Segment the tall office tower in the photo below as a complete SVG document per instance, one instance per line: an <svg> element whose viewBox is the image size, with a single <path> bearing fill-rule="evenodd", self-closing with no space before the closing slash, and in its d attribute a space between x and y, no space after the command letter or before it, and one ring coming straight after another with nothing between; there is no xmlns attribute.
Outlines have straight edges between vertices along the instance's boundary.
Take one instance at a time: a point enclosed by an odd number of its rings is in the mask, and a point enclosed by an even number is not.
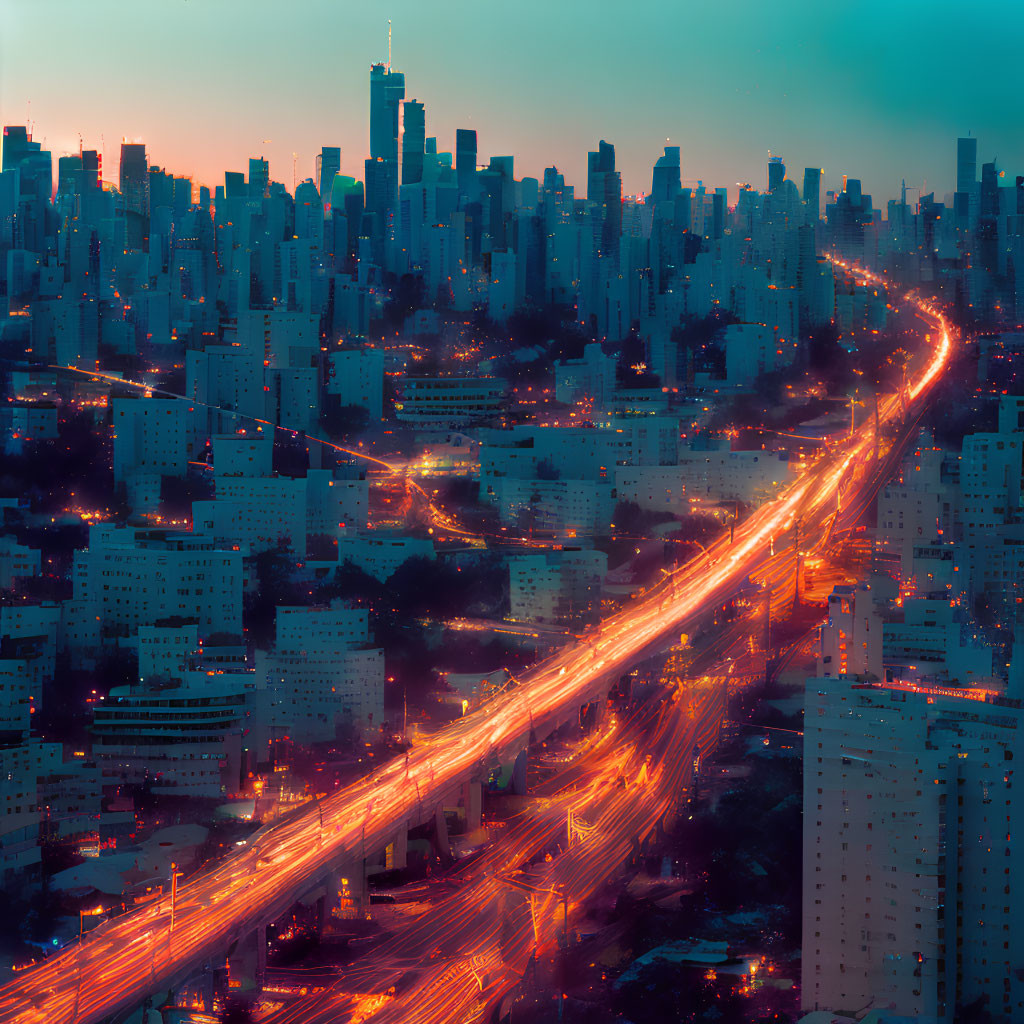
<svg viewBox="0 0 1024 1024"><path fill-rule="evenodd" d="M41 149L41 144L34 141L24 126L10 126L4 128L2 170L18 169L19 175L19 193L22 202L30 200L37 206L35 213L24 218L25 223L33 222L22 241L23 247L34 252L43 252L45 228L45 204L50 201L52 189L52 160L50 152Z"/></svg>
<svg viewBox="0 0 1024 1024"><path fill-rule="evenodd" d="M403 103L401 184L415 184L423 179L425 144L425 117L423 104L414 99Z"/></svg>
<svg viewBox="0 0 1024 1024"><path fill-rule="evenodd" d="M405 94L404 74L391 71L389 65L375 63L371 66L370 83L370 161L383 161L383 166L375 170L380 179L375 191L383 205L381 209L372 209L369 183L367 193L367 210L384 215L393 211L397 201L398 171L399 108Z"/></svg>
<svg viewBox="0 0 1024 1024"><path fill-rule="evenodd" d="M952 1024L959 1009L983 998L995 1024L1024 1020L1024 886L1017 885L1011 839L1024 819L1020 785L1014 785L1014 766L1024 754L1024 715L1019 702L985 691L895 681L871 685L831 678L808 680L804 723L803 1008L854 1013L869 1006L931 1024Z"/></svg>
<svg viewBox="0 0 1024 1024"><path fill-rule="evenodd" d="M818 168L805 168L803 182L802 200L806 209L808 223L817 223L820 217L820 191L822 170Z"/></svg>
<svg viewBox="0 0 1024 1024"><path fill-rule="evenodd" d="M31 152L40 152L41 144L33 141L25 126L5 126L3 132L2 170L7 170L18 167L24 157Z"/></svg>
<svg viewBox="0 0 1024 1024"><path fill-rule="evenodd" d="M329 202L335 174L340 173L341 159L341 152L340 147L328 147L324 146L316 159L316 184L317 190L323 202Z"/></svg>
<svg viewBox="0 0 1024 1024"><path fill-rule="evenodd" d="M604 201L604 186L603 175L615 170L615 151L613 145L601 140L597 151L591 151L588 155L588 164L587 197L588 201L600 203Z"/></svg>
<svg viewBox="0 0 1024 1024"><path fill-rule="evenodd" d="M370 154L372 158L379 158L397 162L398 156L399 121L399 108L405 94L404 74L390 71L386 64L375 64L371 66L370 87Z"/></svg>
<svg viewBox="0 0 1024 1024"><path fill-rule="evenodd" d="M984 283L984 292L988 294L992 285L992 276L998 272L998 225L999 203L999 173L994 161L982 165L977 226L977 261L989 277Z"/></svg>
<svg viewBox="0 0 1024 1024"><path fill-rule="evenodd" d="M982 217L996 218L999 213L999 172L994 161L982 165L982 171L979 196L980 200L979 212Z"/></svg>
<svg viewBox="0 0 1024 1024"><path fill-rule="evenodd" d="M712 228L710 234L713 239L718 239L724 236L725 216L727 205L727 190L724 188L716 188L715 192L712 197Z"/></svg>
<svg viewBox="0 0 1024 1024"><path fill-rule="evenodd" d="M977 192L977 139L970 137L957 139L957 148L956 192L954 196L954 213L958 226L967 227L974 209L974 201L971 197Z"/></svg>
<svg viewBox="0 0 1024 1024"><path fill-rule="evenodd" d="M462 195L472 199L476 197L477 185L477 135L476 130L458 129L456 133L456 178L459 191Z"/></svg>
<svg viewBox="0 0 1024 1024"><path fill-rule="evenodd" d="M618 254L622 225L621 174L615 170L615 147L601 139L598 151L588 153L588 201L599 205L598 215L601 221L600 240L600 255L607 258Z"/></svg>
<svg viewBox="0 0 1024 1024"><path fill-rule="evenodd" d="M269 195L269 162L261 158L250 158L248 162L248 193L250 198L263 198Z"/></svg>
<svg viewBox="0 0 1024 1024"><path fill-rule="evenodd" d="M786 169L781 156L770 156L767 169L768 173L767 189L770 193L776 191L782 184L785 179L786 173Z"/></svg>
<svg viewBox="0 0 1024 1024"><path fill-rule="evenodd" d="M102 157L99 151L91 150L83 150L81 153L83 173L83 188L99 188L102 180Z"/></svg>
<svg viewBox="0 0 1024 1024"><path fill-rule="evenodd" d="M651 198L653 202L669 201L674 199L681 189L681 168L680 147L665 146L663 155L657 160L653 170L653 174Z"/></svg>
<svg viewBox="0 0 1024 1024"><path fill-rule="evenodd" d="M81 155L69 155L58 158L58 179L57 192L58 196L72 196L81 193L82 189L83 169L83 161Z"/></svg>
<svg viewBox="0 0 1024 1024"><path fill-rule="evenodd" d="M243 173L235 171L225 171L225 178L224 193L226 198L231 199L241 199L246 197L248 193L248 187Z"/></svg>
<svg viewBox="0 0 1024 1024"><path fill-rule="evenodd" d="M324 232L324 212L320 196L313 182L309 179L297 185L294 198L295 215L294 234L297 238L313 240L317 249L321 248Z"/></svg>
<svg viewBox="0 0 1024 1024"><path fill-rule="evenodd" d="M957 168L956 191L962 193L969 193L973 191L976 183L977 175L977 139L971 137L957 139Z"/></svg>
<svg viewBox="0 0 1024 1024"><path fill-rule="evenodd" d="M125 201L126 212L138 214L145 217L149 215L149 185L148 162L144 144L132 143L122 143L121 147L119 173L119 187Z"/></svg>

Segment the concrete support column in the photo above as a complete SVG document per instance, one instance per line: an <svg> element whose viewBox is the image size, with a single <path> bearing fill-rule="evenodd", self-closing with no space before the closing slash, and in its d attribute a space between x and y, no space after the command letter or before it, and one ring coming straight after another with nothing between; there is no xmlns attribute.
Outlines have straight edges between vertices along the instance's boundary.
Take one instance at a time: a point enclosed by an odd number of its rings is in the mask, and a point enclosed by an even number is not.
<svg viewBox="0 0 1024 1024"><path fill-rule="evenodd" d="M482 825L482 805L483 801L482 784L478 781L469 781L463 785L462 790L463 805L465 813L466 829L467 833L477 831Z"/></svg>
<svg viewBox="0 0 1024 1024"><path fill-rule="evenodd" d="M228 967L232 990L259 990L262 986L266 968L266 925L262 923L238 941L234 951L228 956Z"/></svg>
<svg viewBox="0 0 1024 1024"><path fill-rule="evenodd" d="M394 840L392 844L392 865L394 869L403 869L407 867L408 861L408 823L404 821L400 823Z"/></svg>
<svg viewBox="0 0 1024 1024"><path fill-rule="evenodd" d="M607 701L606 697L602 696L582 706L580 710L580 725L586 733L598 729L605 719Z"/></svg>
<svg viewBox="0 0 1024 1024"><path fill-rule="evenodd" d="M202 975L200 986L200 994L201 1004L204 1012L213 1013L215 998L215 982L214 971L211 969L205 969Z"/></svg>
<svg viewBox="0 0 1024 1024"><path fill-rule="evenodd" d="M451 852L446 821L443 804L438 804L436 809L434 818L435 834L435 841L437 849L443 859L450 858Z"/></svg>
<svg viewBox="0 0 1024 1024"><path fill-rule="evenodd" d="M261 990L265 979L267 960L267 949L266 924L260 924L255 931L256 953L256 980L257 988Z"/></svg>
<svg viewBox="0 0 1024 1024"><path fill-rule="evenodd" d="M528 751L524 749L516 757L513 768L512 788L514 793L520 795L526 795L528 791L527 784Z"/></svg>

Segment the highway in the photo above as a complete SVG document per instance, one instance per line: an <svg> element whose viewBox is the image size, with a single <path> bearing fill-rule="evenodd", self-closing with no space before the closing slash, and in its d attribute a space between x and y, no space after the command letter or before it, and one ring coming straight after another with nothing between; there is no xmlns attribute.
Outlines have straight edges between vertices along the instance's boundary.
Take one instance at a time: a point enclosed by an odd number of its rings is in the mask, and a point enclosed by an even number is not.
<svg viewBox="0 0 1024 1024"><path fill-rule="evenodd" d="M601 695L610 681L644 655L663 648L684 624L756 575L799 530L801 548L831 531L841 499L845 509L864 501L880 483L891 460L875 458L875 422L871 418L802 475L778 499L761 507L736 529L732 544L727 535L651 590L521 677L520 683L347 789L301 808L256 836L232 857L180 884L173 919L169 895L95 929L82 941L24 972L0 990L0 1020L51 1024L98 1021L117 1010L139 1004L145 996L223 953L228 944L286 909L337 865L357 863L392 840L398 827L427 820L443 795L468 779L485 777L490 767L524 749L532 732L538 735L568 719L580 705ZM878 422L882 430L900 425L947 368L954 343L940 311L910 298L935 335L923 348L918 366L899 392L879 400Z"/></svg>
<svg viewBox="0 0 1024 1024"><path fill-rule="evenodd" d="M693 775L693 746L712 747L725 708L726 678L709 676L689 681L662 699L649 700L626 722L614 717L602 727L570 768L536 789L530 808L483 855L452 876L456 888L363 959L351 965L331 988L300 1000L266 1019L268 1024L324 1024L372 1016L375 1022L450 1024L472 1018L499 1000L527 972L531 957L553 952L578 908L672 811ZM573 842L569 843L567 821L574 821Z"/></svg>

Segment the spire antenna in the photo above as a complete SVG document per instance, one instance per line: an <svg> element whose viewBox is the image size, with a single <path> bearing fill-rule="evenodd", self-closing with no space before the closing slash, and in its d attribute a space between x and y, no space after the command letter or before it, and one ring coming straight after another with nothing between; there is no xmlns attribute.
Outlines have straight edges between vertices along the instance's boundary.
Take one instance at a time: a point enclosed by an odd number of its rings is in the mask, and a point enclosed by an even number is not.
<svg viewBox="0 0 1024 1024"><path fill-rule="evenodd" d="M392 50L392 23L391 19L388 19L388 58L387 67L388 73L390 73Z"/></svg>

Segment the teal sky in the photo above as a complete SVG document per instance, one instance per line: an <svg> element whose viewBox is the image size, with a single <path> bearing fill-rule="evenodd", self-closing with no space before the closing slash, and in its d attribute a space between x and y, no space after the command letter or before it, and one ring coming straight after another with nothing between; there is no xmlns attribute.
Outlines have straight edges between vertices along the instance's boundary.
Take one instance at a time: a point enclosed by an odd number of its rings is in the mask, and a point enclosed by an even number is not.
<svg viewBox="0 0 1024 1024"><path fill-rule="evenodd" d="M979 162L996 158L1009 179L1024 171L1024 127L1018 72L1024 13L1022 0L895 2L891 0L713 0L561 0L178 0L0 0L0 116L4 124L23 124L30 108L36 134L56 155L105 142L104 176L114 181L121 137L146 142L151 162L212 185L221 181L224 169L244 169L249 155L267 156L273 178L292 186L294 152L299 180L312 175L320 145L341 145L343 171L359 177L367 148L368 67L387 54L387 19L393 19L393 67L406 73L407 96L426 103L427 133L451 151L458 126L477 129L481 161L494 154L515 154L517 176L536 175L553 163L584 193L586 154L603 137L614 144L626 192L649 191L652 165L668 138L682 149L684 179L733 188L741 180L763 188L768 151L781 154L798 184L805 166L822 166L827 187L838 186L845 172L881 201L898 193L900 179L942 195L954 186L956 136L970 132L979 138Z"/></svg>

